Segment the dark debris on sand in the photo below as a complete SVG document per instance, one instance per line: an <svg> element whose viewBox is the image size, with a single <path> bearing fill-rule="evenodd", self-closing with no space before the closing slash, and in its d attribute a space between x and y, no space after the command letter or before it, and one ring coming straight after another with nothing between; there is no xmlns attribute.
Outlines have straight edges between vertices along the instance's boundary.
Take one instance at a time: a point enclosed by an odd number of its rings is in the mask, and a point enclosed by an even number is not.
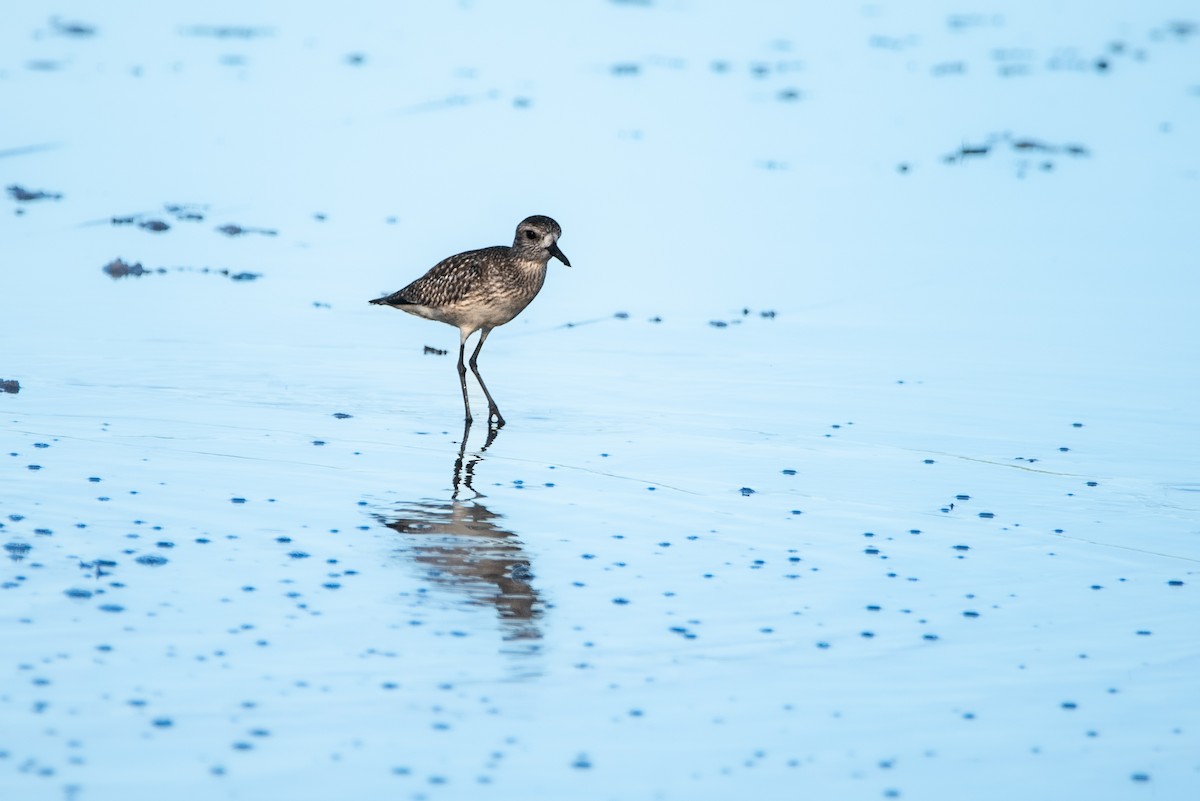
<svg viewBox="0 0 1200 801"><path fill-rule="evenodd" d="M114 215L110 218L111 224L115 226L135 225L141 229L156 233L161 233L170 230L171 226L168 222L153 216L151 212L139 212L131 214ZM188 204L164 203L163 210L177 221L186 222L198 222L204 220L204 212L207 207L199 204Z"/></svg>
<svg viewBox="0 0 1200 801"><path fill-rule="evenodd" d="M129 264L118 258L103 267L103 271L114 279L129 277L138 277L151 274L165 274L169 272L168 268L162 267L151 269L144 268L140 262ZM184 267L175 267L174 272L193 272L220 275L226 277L235 282L249 282L260 278L263 274L246 271L235 272L228 269L223 269Z"/></svg>
<svg viewBox="0 0 1200 801"><path fill-rule="evenodd" d="M146 269L139 263L129 264L118 258L106 265L102 268L104 272L114 279L117 279L129 276L140 276L152 272ZM165 272L164 268L159 268L159 272Z"/></svg>
<svg viewBox="0 0 1200 801"><path fill-rule="evenodd" d="M64 196L60 193L57 193L40 190L30 190L16 184L7 186L7 191L12 198L19 202L28 202L42 200L59 200Z"/></svg>
<svg viewBox="0 0 1200 801"><path fill-rule="evenodd" d="M1016 173L1022 178L1034 159L1041 170L1047 172L1053 170L1055 165L1054 157L1065 156L1076 159L1090 157L1091 153L1087 147L1077 143L1055 144L1029 137L1015 137L1007 133L990 135L983 143L963 144L941 158L943 162L950 165L956 165L972 160L1008 153L1016 158Z"/></svg>
<svg viewBox="0 0 1200 801"><path fill-rule="evenodd" d="M741 324L743 319L751 317L755 312L749 308L745 306L741 311L742 319L723 320L710 320L708 324L712 327L717 328L726 328L732 325L737 325ZM757 312L758 316L763 319L774 319L777 315L776 310L762 310Z"/></svg>
<svg viewBox="0 0 1200 801"><path fill-rule="evenodd" d="M230 223L216 228L217 231L231 237L254 233L269 236L277 236L277 231L273 229L245 227Z"/></svg>
<svg viewBox="0 0 1200 801"><path fill-rule="evenodd" d="M19 393L20 389L19 381L10 379L0 379L0 392L8 394L15 394Z"/></svg>
<svg viewBox="0 0 1200 801"><path fill-rule="evenodd" d="M132 225L136 224L141 229L157 233L165 232L170 229L170 225L162 220L154 219L139 219L141 215L129 215L125 216L115 216L110 219L114 226Z"/></svg>
<svg viewBox="0 0 1200 801"><path fill-rule="evenodd" d="M166 211L180 221L203 221L204 217L203 211L208 207L202 205L194 204L166 204L164 207Z"/></svg>

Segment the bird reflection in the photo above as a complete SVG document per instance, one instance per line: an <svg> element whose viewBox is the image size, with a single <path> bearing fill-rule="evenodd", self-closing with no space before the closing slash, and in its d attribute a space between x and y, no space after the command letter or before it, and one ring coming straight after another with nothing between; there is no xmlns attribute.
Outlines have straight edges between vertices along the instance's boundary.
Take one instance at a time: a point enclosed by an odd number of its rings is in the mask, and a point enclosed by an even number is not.
<svg viewBox="0 0 1200 801"><path fill-rule="evenodd" d="M466 446L472 424L467 421L454 467L453 492L449 501L430 499L403 504L391 512L374 515L380 522L405 536L402 548L404 555L423 568L428 578L435 584L466 596L468 604L495 607L502 622L504 640L540 640L541 632L538 625L543 605L531 582L533 577L528 556L513 532L501 526L502 515L488 509L480 500L484 496L473 488L474 470L496 438L499 429L490 425L484 446L468 456Z"/></svg>

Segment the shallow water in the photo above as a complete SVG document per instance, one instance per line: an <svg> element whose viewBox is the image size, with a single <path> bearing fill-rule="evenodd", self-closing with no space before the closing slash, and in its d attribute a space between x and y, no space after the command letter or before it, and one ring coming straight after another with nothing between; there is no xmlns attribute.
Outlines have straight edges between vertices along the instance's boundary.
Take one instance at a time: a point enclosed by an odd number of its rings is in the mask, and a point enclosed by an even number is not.
<svg viewBox="0 0 1200 801"><path fill-rule="evenodd" d="M716 4L606 2L564 12L548 5L475 3L425 9L214 4L201 14L165 7L20 6L1 30L0 97L11 110L0 139L5 269L0 379L20 382L0 395L0 677L0 798L354 798L1193 798L1200 790L1200 660L1197 656L1200 513L1195 231L1200 33L1188 4L1153 3L1122 10L1017 3L999 13L938 4L798 11L781 2L736 11ZM455 251L506 242L519 219L536 212L556 217L573 269L556 264L534 305L491 337L479 363L509 425L463 431L451 329L366 304Z"/></svg>

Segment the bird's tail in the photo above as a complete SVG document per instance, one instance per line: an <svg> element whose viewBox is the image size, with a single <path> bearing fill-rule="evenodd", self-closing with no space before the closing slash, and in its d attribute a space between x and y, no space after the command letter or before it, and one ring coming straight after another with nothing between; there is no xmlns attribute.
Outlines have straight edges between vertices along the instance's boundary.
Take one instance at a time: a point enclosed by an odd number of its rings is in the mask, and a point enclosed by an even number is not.
<svg viewBox="0 0 1200 801"><path fill-rule="evenodd" d="M398 292L385 296L370 300L369 304L396 306L410 305L410 302L402 298Z"/></svg>

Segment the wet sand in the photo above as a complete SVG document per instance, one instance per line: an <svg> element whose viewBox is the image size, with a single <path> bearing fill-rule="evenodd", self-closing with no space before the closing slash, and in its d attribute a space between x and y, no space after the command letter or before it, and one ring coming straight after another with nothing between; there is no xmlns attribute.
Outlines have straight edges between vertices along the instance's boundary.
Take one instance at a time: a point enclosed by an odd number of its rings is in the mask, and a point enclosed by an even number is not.
<svg viewBox="0 0 1200 801"><path fill-rule="evenodd" d="M1163 2L1122 10L1019 4L1000 13L884 5L824 12L616 1L571 10L479 4L419 10L255 8L15 9L1 34L0 94L15 114L0 141L0 234L8 262L0 371L0 637L0 797L27 799L289 798L580 799L1186 797L1199 793L1200 671L1194 647L1200 577L1194 226L1200 34L1184 9ZM536 212L559 220L572 269L555 264L531 308L491 336L479 365L509 424L463 428L453 328L368 307L366 301L419 275L448 253L506 242L513 221Z"/></svg>

